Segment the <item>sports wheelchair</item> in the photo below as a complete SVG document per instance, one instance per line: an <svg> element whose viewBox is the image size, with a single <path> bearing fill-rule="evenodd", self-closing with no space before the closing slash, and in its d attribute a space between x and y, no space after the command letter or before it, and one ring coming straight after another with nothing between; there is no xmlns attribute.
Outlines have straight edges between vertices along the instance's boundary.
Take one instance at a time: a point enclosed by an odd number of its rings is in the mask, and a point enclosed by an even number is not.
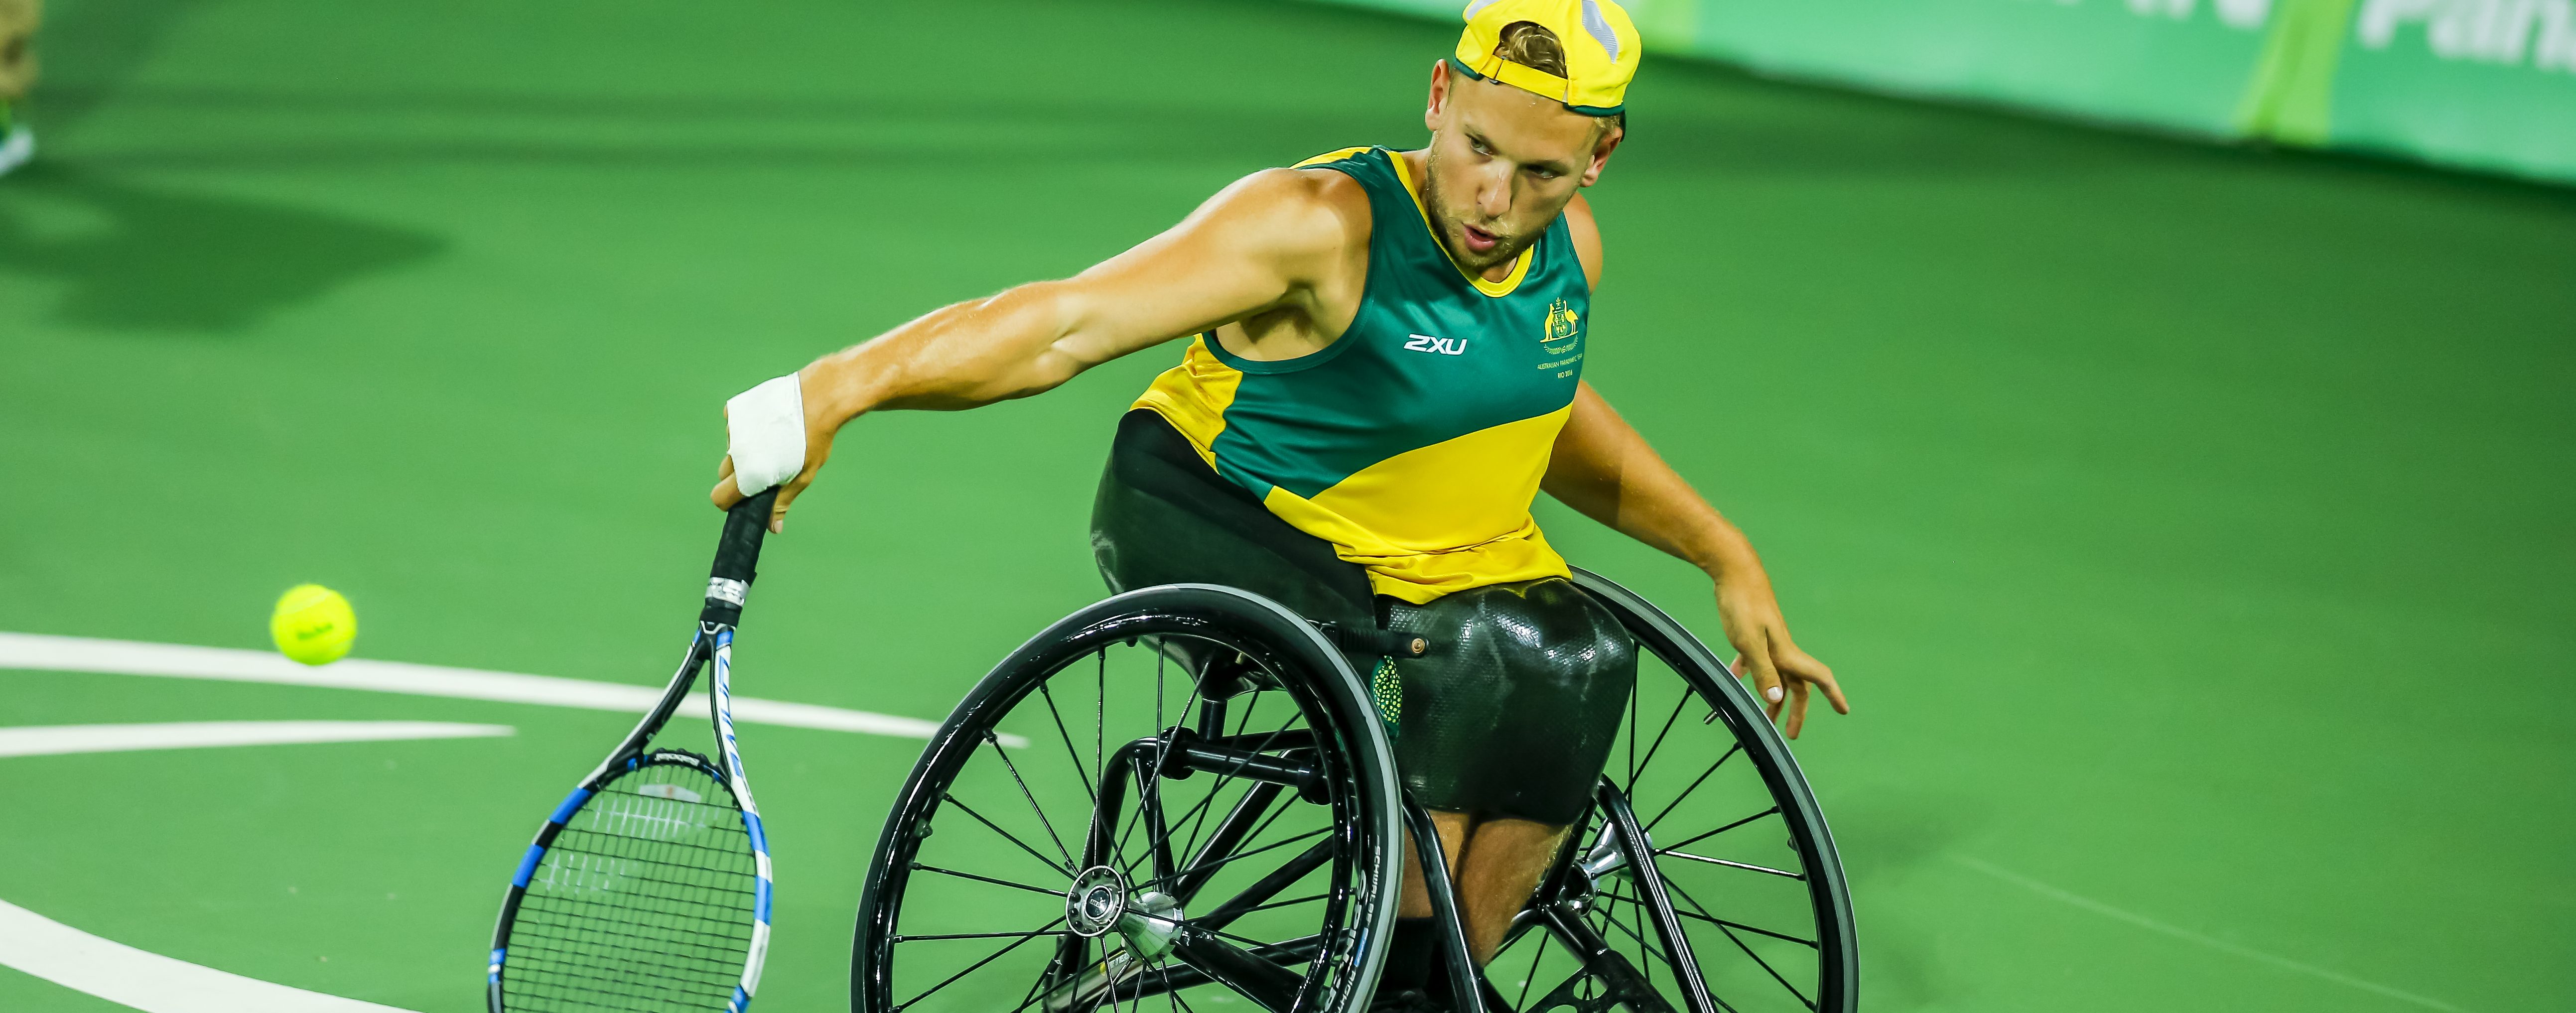
<svg viewBox="0 0 2576 1013"><path fill-rule="evenodd" d="M1011 653L956 707L902 787L876 849L857 919L852 980L854 1012L1082 1013L1163 1007L1174 1012L1362 1013L1370 1006L1395 915L1408 828L1449 950L1450 994L1459 1013L1852 1011L1856 1008L1857 950L1846 882L1824 819L1798 767L1756 700L1710 650L1657 608L1609 580L1578 569L1573 580L1615 614L1644 648L1630 710L1592 803L1490 965L1473 971L1430 817L1404 794L1369 686L1345 656L1355 634L1309 623L1271 600L1232 588L1181 583L1116 595L1059 621ZM1433 645L1384 644L1399 654Z"/></svg>

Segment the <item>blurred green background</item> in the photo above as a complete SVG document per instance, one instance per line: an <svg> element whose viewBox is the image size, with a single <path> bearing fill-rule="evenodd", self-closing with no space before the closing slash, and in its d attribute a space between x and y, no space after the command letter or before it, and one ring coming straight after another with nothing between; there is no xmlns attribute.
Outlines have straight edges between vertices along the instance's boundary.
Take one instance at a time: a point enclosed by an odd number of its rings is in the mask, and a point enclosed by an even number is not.
<svg viewBox="0 0 2576 1013"><path fill-rule="evenodd" d="M1851 867L1873 1010L2534 1010L2576 1007L2576 598L2561 577L2576 561L2576 193L2358 161L2195 146L1766 82L1697 64L1650 58L1633 92L1634 133L1593 195L1609 248L1588 377L1762 546L1799 639L1843 675L1857 712L1818 720L1798 747ZM1418 144L1422 87L1452 28L1333 7L1227 0L859 5L817 2L354 5L295 0L58 0L46 35L39 160L0 188L0 590L15 631L261 648L273 596L307 579L345 590L361 613L360 656L654 684L681 648L718 517L706 504L727 395L943 303L1077 270L1153 234L1238 175L1353 143ZM8 759L0 898L110 939L251 977L433 1013L475 1010L492 908L535 819L628 723L614 714L264 686L0 670L0 725L231 718L413 718L514 723L517 738ZM1010 645L1100 593L1085 546L1089 498L1117 413L1177 347L1103 367L1048 396L961 415L889 414L860 421L767 559L737 683L746 694L936 718ZM859 873L915 742L755 726L744 741L773 824L782 889L765 1009L840 1009ZM1716 638L1702 578L1546 502L1550 539ZM104 1010L108 1003L0 969L0 1009Z"/></svg>

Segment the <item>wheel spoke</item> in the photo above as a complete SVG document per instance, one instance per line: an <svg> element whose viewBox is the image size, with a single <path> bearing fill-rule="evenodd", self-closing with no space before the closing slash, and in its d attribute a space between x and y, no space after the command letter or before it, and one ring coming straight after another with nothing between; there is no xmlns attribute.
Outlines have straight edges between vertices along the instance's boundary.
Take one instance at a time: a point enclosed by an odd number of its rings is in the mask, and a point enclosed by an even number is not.
<svg viewBox="0 0 2576 1013"><path fill-rule="evenodd" d="M1207 791L1198 804L1192 805L1192 811L1183 813L1182 821L1190 823L1190 829L1181 853L1197 856L1207 818L1212 812L1214 801L1224 786L1222 778L1211 780ZM1244 790L1248 793L1253 786L1247 783Z"/></svg>
<svg viewBox="0 0 2576 1013"><path fill-rule="evenodd" d="M975 881L1019 889L1061 899L1066 895L1064 890L1051 890L1031 885L915 862L913 868L924 871Z"/></svg>
<svg viewBox="0 0 2576 1013"><path fill-rule="evenodd" d="M1743 952L1751 958L1810 1010L1816 1009L1815 1003L1730 930L1726 924L1708 914L1706 908L1684 889L1667 878L1666 884L1709 921L1717 923L1720 931ZM1776 935L1775 933L1761 932L1765 935ZM1792 939L1793 942L1804 942Z"/></svg>
<svg viewBox="0 0 2576 1013"><path fill-rule="evenodd" d="M1068 750L1068 758L1076 768L1078 778L1082 783L1090 802L1096 806L1098 800L1094 779L1080 762L1078 753L1058 707L1051 694L1051 680L1040 680L1039 685L1040 693L1047 705L1054 724L1058 728L1061 740Z"/></svg>
<svg viewBox="0 0 2576 1013"><path fill-rule="evenodd" d="M1138 796L1133 807L1127 814L1115 839L1110 859L1118 864L1132 878L1144 856L1129 857L1128 843L1132 840L1136 829L1144 823L1149 803L1147 795L1158 786L1148 778L1147 773L1139 766L1130 768L1129 775L1134 781Z"/></svg>
<svg viewBox="0 0 2576 1013"><path fill-rule="evenodd" d="M1211 771L1212 776L1219 779L1238 778L1244 765L1248 763L1253 755L1265 753L1302 715L1293 712L1279 727L1266 734L1259 744L1244 750L1246 755L1232 766L1222 771ZM1211 805L1217 793L1212 787L1208 794L1180 817L1184 821L1191 820Z"/></svg>
<svg viewBox="0 0 2576 1013"><path fill-rule="evenodd" d="M1667 848L1658 850L1659 854L1695 843L1739 827L1766 816L1780 813L1780 807L1776 804L1763 811L1726 824L1717 828L1674 843Z"/></svg>
<svg viewBox="0 0 2576 1013"><path fill-rule="evenodd" d="M1743 743L1737 742L1724 754L1666 806L1654 819L1647 822L1643 829L1649 832L1686 799L1694 791L1730 759L1743 749Z"/></svg>
<svg viewBox="0 0 2576 1013"><path fill-rule="evenodd" d="M1676 698L1673 708L1649 748L1643 761L1632 761L1629 780L1624 790L1632 795L1642 770L1649 766L1692 695L1686 685L1680 696ZM1630 743L1632 755L1635 735L1635 727L1632 708L1631 739ZM1632 691L1631 696L1633 702L1637 694Z"/></svg>
<svg viewBox="0 0 2576 1013"><path fill-rule="evenodd" d="M1259 747L1244 751L1244 756L1234 767L1222 772L1212 772L1212 780L1206 794L1180 817L1194 824L1187 851L1191 856L1190 863L1195 864L1209 856L1200 847L1200 830L1211 813L1225 780L1238 777L1243 764L1250 762L1252 756L1264 753L1300 716L1292 712L1289 718L1263 738ZM1262 786L1270 782L1253 782L1246 785L1244 795L1238 795L1237 811L1251 798L1251 793L1264 790ZM1249 725L1251 708L1247 706L1238 721L1237 737ZM1220 822L1218 833L1223 834L1228 823ZM1272 785L1269 790L1273 799L1278 786Z"/></svg>
<svg viewBox="0 0 2576 1013"><path fill-rule="evenodd" d="M1662 960L1668 965L1673 963L1669 955L1658 952L1653 943L1644 937L1639 930L1643 927L1641 918L1639 929L1634 929L1615 918L1605 918L1606 923L1637 942L1641 949L1641 955ZM1651 986L1651 973L1641 970L1640 975L1646 978Z"/></svg>
<svg viewBox="0 0 2576 1013"><path fill-rule="evenodd" d="M1167 1004L1174 1013L1180 1013L1183 1005L1178 998L1180 989L1174 988L1166 988L1163 994L1167 997ZM1168 956L1162 960L1157 962L1154 967L1157 972L1167 974L1170 961Z"/></svg>
<svg viewBox="0 0 2576 1013"><path fill-rule="evenodd" d="M1020 1013L1038 1000L1044 993L1055 964L1051 961L1047 970L1034 977L1029 988L1024 994L1024 998L1011 1009L1010 1013Z"/></svg>
<svg viewBox="0 0 2576 1013"><path fill-rule="evenodd" d="M1249 851L1241 852L1223 859L1177 872L1174 878L1189 876L1200 872L1212 870L1242 859L1330 832L1331 828L1321 828L1271 843ZM1159 879L1147 881L1147 885L1163 885L1165 881ZM1275 811L1272 818L1277 818Z"/></svg>
<svg viewBox="0 0 2576 1013"><path fill-rule="evenodd" d="M1302 983L1294 973L1218 939L1207 937L1186 937L1175 946L1173 954L1185 964L1200 971L1274 1013L1286 1013Z"/></svg>
<svg viewBox="0 0 2576 1013"><path fill-rule="evenodd" d="M943 799L969 814L973 818L1050 867L1069 876L1074 873L1069 864L1059 865L976 811L951 794L943 793Z"/></svg>
<svg viewBox="0 0 2576 1013"><path fill-rule="evenodd" d="M1657 855L1677 858L1730 868L1764 873L1800 881L1807 879L1804 874L1759 865L1714 858L1670 849L1662 849L1653 853Z"/></svg>
<svg viewBox="0 0 2576 1013"><path fill-rule="evenodd" d="M896 1004L891 1008L897 1013L912 1006L921 1000L989 964L1039 936L1033 933L1024 936L907 1000ZM1065 921L1064 917L1058 917L1040 930L1049 929Z"/></svg>
<svg viewBox="0 0 2576 1013"><path fill-rule="evenodd" d="M1280 901L1274 901L1243 909L1234 914L1241 915L1304 904L1329 899L1331 894L1314 894L1304 897Z"/></svg>
<svg viewBox="0 0 2576 1013"><path fill-rule="evenodd" d="M1156 708L1157 745L1149 787L1140 789L1139 808L1151 825L1152 840L1148 843L1157 876L1168 875L1174 867L1170 826L1162 805L1163 772L1166 768L1172 741L1178 729L1188 726L1198 695L1192 691L1185 700L1180 713L1166 723L1164 711L1164 685L1167 656L1157 649L1157 701Z"/></svg>
<svg viewBox="0 0 2576 1013"><path fill-rule="evenodd" d="M1242 844L1250 830L1271 812L1283 787L1274 783L1258 782L1252 784L1220 824L1214 835L1205 842L1205 846L1192 849L1187 865L1193 869L1202 866L1221 853L1229 852ZM1174 876L1169 892L1186 904L1191 902L1210 877L1205 874Z"/></svg>
<svg viewBox="0 0 2576 1013"><path fill-rule="evenodd" d="M1201 917L1191 920L1191 924L1213 929L1229 924L1238 917L1251 911L1277 893L1300 880L1330 859L1337 850L1335 839L1328 838L1318 841L1307 850Z"/></svg>
<svg viewBox="0 0 2576 1013"><path fill-rule="evenodd" d="M1136 873L1136 866L1147 858L1154 859L1156 876L1167 876L1172 866L1168 821L1160 803L1163 771L1168 757L1174 724L1166 724L1164 703L1168 656L1157 647L1156 687L1155 747L1150 769L1140 763L1133 768L1138 792L1136 810L1118 836L1115 853L1123 857L1128 854L1127 846L1138 827L1146 827L1149 839L1144 853L1123 862L1121 867L1132 879ZM1185 724L1197 698L1195 692L1185 704L1177 723ZM1184 813L1182 820L1190 820L1190 814Z"/></svg>
<svg viewBox="0 0 2576 1013"><path fill-rule="evenodd" d="M1762 928L1709 915L1695 900L1690 900L1694 910L1675 910L1675 914L1681 917L1756 933L1765 936L1817 949L1818 942ZM1641 903L1634 898L1605 892L1603 896L1614 896L1623 901L1631 903ZM1668 878L1666 885L1679 890ZM1689 899L1685 892L1685 900Z"/></svg>
<svg viewBox="0 0 2576 1013"><path fill-rule="evenodd" d="M1021 938L1040 936L1061 937L1075 935L1071 929L1055 929L1024 932L959 933L894 936L889 942L896 944L925 941L982 939Z"/></svg>
<svg viewBox="0 0 2576 1013"><path fill-rule="evenodd" d="M1763 957L1746 944L1730 930L1721 924L1720 931L1743 952L1752 959L1811 1011L1816 1009L1816 1004L1768 963Z"/></svg>
<svg viewBox="0 0 2576 1013"><path fill-rule="evenodd" d="M1537 975L1540 962L1546 952L1545 938L1551 938L1542 930L1539 934L1543 940L1534 945L1530 967L1523 977L1520 991L1513 1004L1515 1009L1526 1009L1529 990Z"/></svg>
<svg viewBox="0 0 2576 1013"><path fill-rule="evenodd" d="M994 733L988 730L986 734L986 740L1000 758L1029 805L1068 866L1073 865L1073 859L1030 789Z"/></svg>

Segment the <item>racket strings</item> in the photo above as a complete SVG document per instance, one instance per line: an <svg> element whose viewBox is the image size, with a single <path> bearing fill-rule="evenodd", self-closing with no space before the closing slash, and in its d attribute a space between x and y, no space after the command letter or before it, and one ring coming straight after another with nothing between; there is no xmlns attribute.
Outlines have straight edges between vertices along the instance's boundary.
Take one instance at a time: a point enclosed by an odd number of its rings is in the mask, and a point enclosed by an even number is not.
<svg viewBox="0 0 2576 1013"><path fill-rule="evenodd" d="M604 786L561 830L532 876L510 933L503 989L511 1009L539 1011L726 1009L747 962L756 914L756 869L747 830L729 792L707 771L689 764L664 762L647 765Z"/></svg>

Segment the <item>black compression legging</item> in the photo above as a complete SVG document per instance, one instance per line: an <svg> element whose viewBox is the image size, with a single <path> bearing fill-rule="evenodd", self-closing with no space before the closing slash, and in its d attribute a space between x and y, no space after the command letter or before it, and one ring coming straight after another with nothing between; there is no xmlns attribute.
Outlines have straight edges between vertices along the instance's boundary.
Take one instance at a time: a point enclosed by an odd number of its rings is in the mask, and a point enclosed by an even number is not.
<svg viewBox="0 0 2576 1013"><path fill-rule="evenodd" d="M1355 669L1393 678L1377 695L1395 731L1398 767L1415 798L1431 809L1568 824L1580 818L1608 756L1636 671L1635 642L1606 610L1567 580L1554 578L1473 588L1418 606L1372 594L1365 569L1337 557L1329 543L1298 530L1263 507L1247 490L1217 474L1160 415L1140 409L1123 417L1095 503L1092 536L1095 559L1113 592L1179 581L1224 584L1267 596L1313 620L1422 635L1433 646L1425 656L1396 658L1388 674L1377 655L1353 655Z"/></svg>

